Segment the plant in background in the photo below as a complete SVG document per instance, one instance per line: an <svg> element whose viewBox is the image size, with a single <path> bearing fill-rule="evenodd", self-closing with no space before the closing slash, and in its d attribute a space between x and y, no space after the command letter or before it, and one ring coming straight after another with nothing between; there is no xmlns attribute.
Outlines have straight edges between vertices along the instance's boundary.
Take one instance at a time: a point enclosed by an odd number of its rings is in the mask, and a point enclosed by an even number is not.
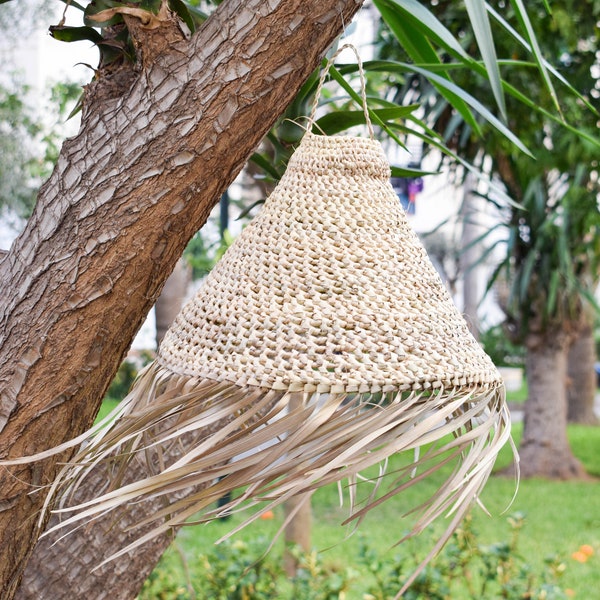
<svg viewBox="0 0 600 600"><path fill-rule="evenodd" d="M277 556L264 554L269 541L260 537L251 542L227 540L207 553L195 557L183 565L187 581L181 578L173 561L163 560L145 584L138 600L194 600L199 597L214 600L340 600L351 597L367 600L391 600L395 598L402 583L419 562L418 557L405 551L395 556L378 553L363 536L356 560L349 560L343 565L326 561L318 552L304 553L298 548L293 549L301 567L293 579L286 578ZM492 544L484 544L479 541L470 518L466 519L439 556L420 574L403 596L407 600L478 600L496 598L508 600L565 600L567 596L560 583L567 567L560 556L548 556L541 571L535 572L519 551L519 540L526 522L524 514L516 513L506 519L509 530L508 539ZM594 550L587 545L578 551L588 559ZM181 552L170 556L173 560L186 560Z"/></svg>
<svg viewBox="0 0 600 600"><path fill-rule="evenodd" d="M502 262L492 277L505 292L500 302L507 315L506 329L527 349L529 401L525 409L537 418L526 418L521 453L521 474L563 478L583 476L583 471L570 450L566 434L567 351L574 334L581 328L583 307L592 297L597 278L600 255L600 212L597 205L598 177L597 103L600 96L600 81L596 64L598 48L598 4L590 0L557 5L540 0L529 4L525 15L521 2L509 2L501 16L491 5L466 2L469 18L459 5L449 0L428 3L431 10L410 0L375 0L392 33L385 36L385 56L396 58L375 66L380 70L409 59L411 75L396 90L397 96L421 104L426 113L423 118L463 162L479 165L506 190L500 196L497 189L477 190L499 208L499 224L476 241L482 243L492 231L504 233L483 252L482 260L496 249L502 249ZM495 98L500 121L505 122L523 143L520 149L478 110L464 110L464 105L454 106L451 94L457 92L469 108L474 107L473 97L487 105ZM497 63L488 81L478 76L479 63L469 72L459 65L479 51L485 64ZM440 20L435 36L425 39L417 33L423 28L423 15ZM473 19L482 26L494 25L494 41L482 44L481 30L471 28ZM527 155L522 146L534 150L535 159ZM392 8L402 6L403 19ZM435 44L441 47L439 54L432 50ZM504 105L497 97L504 91ZM577 86L576 94L566 81ZM467 174L468 168L455 171Z"/></svg>
<svg viewBox="0 0 600 600"><path fill-rule="evenodd" d="M183 256L192 269L192 280L201 279L207 275L217 262L223 255L227 249L233 242L233 238L227 229L225 230L220 241L207 244L205 234L198 232L190 241L187 246Z"/></svg>
<svg viewBox="0 0 600 600"><path fill-rule="evenodd" d="M490 357L496 366L517 367L524 367L525 350L522 344L518 344L512 341L509 334L502 325L495 325L482 332L479 340L485 351Z"/></svg>
<svg viewBox="0 0 600 600"><path fill-rule="evenodd" d="M140 369L151 361L153 357L149 351L144 351L135 359L127 358L121 364L106 394L107 398L121 401L127 394Z"/></svg>
<svg viewBox="0 0 600 600"><path fill-rule="evenodd" d="M206 14L197 8L199 2L176 0L89 0L82 4L75 1L69 1L64 3L83 12L83 26L69 26L64 24L64 15L58 25L50 27L50 33L57 40L68 42L87 40L96 45L100 52L100 67L105 67L113 63L120 63L124 61L135 62L140 58L136 52L135 32L129 30L135 18L147 29L157 29L169 18L167 13L172 12L185 24L192 34L198 25L208 18Z"/></svg>
<svg viewBox="0 0 600 600"><path fill-rule="evenodd" d="M295 576L292 580L292 591L289 598L300 600L344 600L347 593L351 591L360 574L357 568L323 561L323 557L315 551L307 554L298 547L291 550L296 556L298 563L298 568Z"/></svg>
<svg viewBox="0 0 600 600"><path fill-rule="evenodd" d="M560 558L555 556L546 558L544 571L535 573L519 552L518 545L520 534L525 522L524 516L518 513L506 518L510 529L510 538L506 541L486 545L479 543L470 518L466 519L440 555L419 576L403 597L407 600L454 600L458 598L466 600L477 600L492 598L503 598L509 600L535 599L544 600L561 600L567 597L559 584L566 567ZM405 555L399 555L390 561L381 558L364 544L360 554L361 564L365 566L375 581L364 596L364 600L391 600L397 593L398 583L413 566L415 560Z"/></svg>
<svg viewBox="0 0 600 600"><path fill-rule="evenodd" d="M210 598L216 600L268 600L277 598L274 587L276 581L282 574L276 563L270 564L265 569L259 551L244 542L235 542L227 541L207 554L195 557L185 566L189 571L186 582L179 578L178 570L164 566L164 559L146 580L137 600L195 600L199 598ZM180 552L179 557L185 560Z"/></svg>
<svg viewBox="0 0 600 600"><path fill-rule="evenodd" d="M25 217L29 215L33 207L40 182L33 174L32 167L39 159L39 153L31 140L37 138L42 129L41 125L33 115L31 109L24 100L29 88L18 81L14 81L10 84L0 84L0 207L6 207L14 212L20 217Z"/></svg>
<svg viewBox="0 0 600 600"><path fill-rule="evenodd" d="M277 563L273 563L267 560L265 555L257 555L256 549L241 541L228 542L216 547L210 555L202 557L204 573L200 586L202 597L218 600L243 600L253 598L257 600L276 600L278 596L276 581L281 572Z"/></svg>
<svg viewBox="0 0 600 600"><path fill-rule="evenodd" d="M5 207L22 219L27 218L32 211L40 185L49 175L54 167L64 135L60 122L64 120L71 106L79 94L80 85L69 82L58 83L52 86L45 112L52 118L44 121L28 102L29 87L21 82L18 76L14 75L0 85L0 208Z"/></svg>

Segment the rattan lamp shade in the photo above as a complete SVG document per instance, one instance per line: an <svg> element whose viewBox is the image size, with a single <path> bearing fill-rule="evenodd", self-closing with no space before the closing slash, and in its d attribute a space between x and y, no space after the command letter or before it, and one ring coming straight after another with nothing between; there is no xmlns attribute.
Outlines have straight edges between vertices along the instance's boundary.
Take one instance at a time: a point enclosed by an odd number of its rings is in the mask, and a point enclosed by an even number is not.
<svg viewBox="0 0 600 600"><path fill-rule="evenodd" d="M173 373L280 390L311 392L385 392L500 383L498 371L471 335L407 220L390 183L390 169L379 142L370 139L319 136L307 133L291 159L282 180L261 211L211 273L195 298L183 309L161 345L158 362Z"/></svg>
<svg viewBox="0 0 600 600"><path fill-rule="evenodd" d="M473 338L407 221L389 182L390 170L379 142L356 137L325 137L307 133L290 161L286 173L254 221L243 232L207 278L197 295L186 305L163 340L157 359L142 373L110 424L72 442L87 442L57 480L53 491L76 487L92 468L106 463L112 470L106 493L85 505L72 507L73 515L60 525L71 526L125 503L165 495L165 509L147 517L155 527L124 552L196 514L204 521L249 504L260 511L328 483L349 478L350 518L360 520L366 511L380 502L376 492L385 477L377 477L369 484L359 484L359 473L403 450L415 450L414 461L393 475L390 496L421 480L416 474L437 469L453 458L457 466L432 497L423 504L412 532L418 533L442 512L454 514L443 542L478 495L491 470L496 454L509 436L509 421L502 382L493 364ZM130 460L146 460L149 476L114 489ZM176 458L162 458L163 448L182 447ZM232 500L216 509L215 500L233 491ZM429 449L420 456L416 451L425 444Z"/></svg>

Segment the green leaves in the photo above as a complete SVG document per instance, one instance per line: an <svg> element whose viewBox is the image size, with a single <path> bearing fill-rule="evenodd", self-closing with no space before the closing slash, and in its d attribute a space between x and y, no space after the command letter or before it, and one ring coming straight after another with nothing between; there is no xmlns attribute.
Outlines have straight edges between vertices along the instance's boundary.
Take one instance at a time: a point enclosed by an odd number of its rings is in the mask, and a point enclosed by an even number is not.
<svg viewBox="0 0 600 600"><path fill-rule="evenodd" d="M456 97L460 99L461 103L474 110L484 118L490 125L496 129L524 153L532 156L531 152L509 128L505 125L485 106L473 96L441 74L434 73L427 69L407 63L401 63L390 61L378 61L375 66L380 70L386 69L390 71L412 72L420 74L426 78L439 89L446 90Z"/></svg>
<svg viewBox="0 0 600 600"><path fill-rule="evenodd" d="M476 80L480 77L487 79L490 91L502 120L508 119L506 94L527 105L542 118L549 118L597 147L600 143L593 135L565 119L554 84L557 80L568 93L597 114L587 97L577 91L545 57L533 23L522 0L514 0L506 11L518 25L520 32L484 0L466 0L465 5L469 20L454 25L453 17L459 17L464 10L447 3L438 7L439 17L416 0L374 0L375 4L394 37L412 61L412 71L419 74L429 82L439 97L444 98L475 136L482 136L481 118L476 118L475 112L514 143L518 135L506 136L507 127L497 119L489 120L489 114L493 115L494 107L488 104L485 112L479 111L465 95L466 70L476 75L472 85L482 87ZM516 44L515 51L526 52L532 59L529 63L513 61L509 57L499 61L494 38L510 35ZM547 98L551 99L552 108L532 97L527 86L523 68L536 70ZM470 44L473 37L483 60L474 59L472 46L467 51L463 45ZM519 90L512 81L514 72L524 84ZM504 66L512 82L503 79L500 70ZM458 79L463 83L457 84L454 78L461 70L463 75ZM456 36L448 29L450 25L459 31ZM442 23L443 15L447 15L448 27ZM495 31L491 26L490 17L494 19ZM519 147L523 151L526 144L520 143ZM545 10L550 12L546 2ZM530 77L535 78L533 70Z"/></svg>
<svg viewBox="0 0 600 600"><path fill-rule="evenodd" d="M84 10L84 24L89 27L106 27L114 25L123 21L121 15L117 14L113 15L111 18L100 22L95 16L107 10L123 7L123 3L112 0L94 0L94 2L87 5Z"/></svg>
<svg viewBox="0 0 600 600"><path fill-rule="evenodd" d="M374 0L374 4L379 10L382 17L400 44L416 64L425 64L440 65L441 61L431 43L430 38L460 61L467 63L473 62L454 37L431 12L415 0ZM469 108L460 97L455 95L445 86L439 87L436 81L431 83L443 97L460 113L463 118L476 132L480 132L479 126ZM452 80L446 72L440 76L448 81Z"/></svg>
<svg viewBox="0 0 600 600"><path fill-rule="evenodd" d="M434 171L426 171L419 169L404 167L391 166L391 177L412 178L418 178L427 175L433 175L438 173Z"/></svg>
<svg viewBox="0 0 600 600"><path fill-rule="evenodd" d="M502 7L502 14L484 0L465 0L464 6L449 2L431 4L430 10L416 0L373 0L398 45L388 42L387 56L400 59L374 61L364 64L369 73L388 73L393 80L402 75L409 83L395 88L397 100L402 104L402 93L409 94L410 102L420 101L422 110L407 115L405 123L389 125L398 133L416 135L427 145L438 149L473 173L475 169L469 162L488 154L492 173L504 183L513 200L495 190L488 192L508 216L507 235L502 242L506 247L505 259L495 272L494 278L505 277L511 288L508 310L523 333L530 324L540 329L577 314L583 299L591 295L590 281L596 281L600 259L600 212L594 199L599 187L589 177L589 165L596 159L600 143L597 133L597 108L591 105L589 62L580 40L592 49L598 47L598 30L585 23L565 41L555 38L568 30L547 17L551 8L546 0L534 5L515 0ZM566 54L575 66L571 69L550 64ZM579 77L575 86L567 80L573 75ZM586 1L583 13L589 12L590 2ZM571 3L560 10L570 11Z"/></svg>
<svg viewBox="0 0 600 600"><path fill-rule="evenodd" d="M72 42L86 40L98 45L101 53L100 67L106 65L119 58L125 58L133 61L135 57L130 38L126 29L115 37L113 31L110 36L106 36L104 30L108 27L123 23L123 14L129 14L148 22L157 23L156 19L161 7L161 0L95 0L84 6L74 1L68 0L61 1L82 11L83 15L84 26L79 27L67 26L60 24L49 28L51 34L55 39L66 42ZM200 10L183 0L169 0L169 7L187 26L193 34L197 25L203 22L208 16ZM10 0L1 0L5 2Z"/></svg>
<svg viewBox="0 0 600 600"><path fill-rule="evenodd" d="M196 26L194 16L192 16L192 13L186 4L181 0L169 0L169 6L179 17L187 26L192 34L195 30Z"/></svg>
<svg viewBox="0 0 600 600"><path fill-rule="evenodd" d="M68 6L71 6L78 9L79 10L84 11L85 9L83 6L74 0L59 0Z"/></svg>
<svg viewBox="0 0 600 600"><path fill-rule="evenodd" d="M506 107L503 92L499 67L490 24L486 9L486 3L481 0L465 0L465 5L473 27L473 31L489 76L491 87L497 104L504 119L507 119Z"/></svg>
<svg viewBox="0 0 600 600"><path fill-rule="evenodd" d="M360 110L355 111L351 110L336 110L325 115L316 121L317 127L328 135L333 135L352 127L365 124L365 118L364 111ZM387 126L387 122L397 119L404 119L415 111L419 105L411 105L409 106L398 106L391 108L373 109L369 109L369 115L373 118Z"/></svg>
<svg viewBox="0 0 600 600"><path fill-rule="evenodd" d="M543 56L534 30L522 0L512 0L513 7L515 11L516 16L525 32L530 45L535 60L546 85L546 87L552 98L556 109L560 114L561 108L555 90L549 75L545 60Z"/></svg>
<svg viewBox="0 0 600 600"><path fill-rule="evenodd" d="M102 35L95 28L84 26L79 27L67 26L51 26L49 29L50 33L53 38L61 41L70 42L88 40L96 44L102 43L103 39Z"/></svg>
<svg viewBox="0 0 600 600"><path fill-rule="evenodd" d="M588 110L598 114L597 110L584 95L579 92L572 84L567 81L563 75L540 54L539 59L543 68L549 73L567 89L569 93L585 104ZM518 46L531 54L534 50L531 44L521 35L494 9L488 5L487 8L488 12L494 19L497 24L517 42Z"/></svg>
<svg viewBox="0 0 600 600"><path fill-rule="evenodd" d="M522 340L533 328L538 332L577 319L583 300L589 302L597 309L593 296L598 267L600 244L597 240L600 228L600 214L594 194L582 187L574 180L566 180L563 190L557 196L550 177L542 173L528 180L522 200L523 208L514 211L507 225L506 254L490 283L490 287L504 272L510 289L505 309L518 329ZM531 170L526 168L521 171L515 170L515 177L527 178Z"/></svg>

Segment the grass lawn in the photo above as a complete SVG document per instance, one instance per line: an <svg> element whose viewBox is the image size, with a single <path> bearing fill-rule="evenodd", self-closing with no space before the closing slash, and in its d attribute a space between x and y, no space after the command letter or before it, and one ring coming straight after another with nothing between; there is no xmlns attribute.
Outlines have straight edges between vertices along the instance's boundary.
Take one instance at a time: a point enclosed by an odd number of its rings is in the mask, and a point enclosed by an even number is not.
<svg viewBox="0 0 600 600"><path fill-rule="evenodd" d="M523 383L520 389L516 390L507 391L507 401L510 403L523 404L527 399L528 392L527 383L524 377Z"/></svg>
<svg viewBox="0 0 600 600"><path fill-rule="evenodd" d="M511 532L507 524L507 516L516 512L523 513L526 519L519 541L519 552L531 566L533 573L541 573L546 557L558 556L567 568L559 584L577 599L588 600L597 597L600 580L600 480L581 482L551 482L543 480L521 481L516 499L505 515L501 513L509 506L515 488L514 481L496 475L489 480L482 498L491 516L479 508L474 509L472 522L479 542L488 544L510 540ZM353 565L363 540L380 553L408 553L424 559L432 543L434 533L427 531L398 548L391 548L406 532L407 526L400 516L419 499L419 491L411 489L381 505L368 516L354 535L344 540L347 530L339 526L346 516L348 508L340 508L337 488L330 486L316 492L312 500L313 520L312 541L325 563L343 566ZM174 545L163 558L163 568L179 574L183 586L185 581L184 564L210 551L216 541L242 520L240 516L233 516L230 520L188 527L181 530ZM591 474L600 479L600 428L570 426L569 437L573 450ZM277 508L273 520L258 520L234 536L234 540L252 541L261 538L272 539L283 521L283 511ZM579 563L570 556L583 544L590 544L596 551L586 563ZM363 600L364 592L360 576L354 587L344 598L348 600ZM510 462L511 451L505 447L497 463L499 469ZM277 555L281 554L283 543L279 539L271 550ZM521 424L513 426L515 441L520 438ZM432 490L436 481L425 482L425 492ZM175 598L179 596L144 596L144 598ZM440 522L435 526L438 533L444 525Z"/></svg>
<svg viewBox="0 0 600 600"><path fill-rule="evenodd" d="M99 421L105 417L119 404L120 400L115 399L111 398L105 398L103 401L98 414L96 417L96 422Z"/></svg>

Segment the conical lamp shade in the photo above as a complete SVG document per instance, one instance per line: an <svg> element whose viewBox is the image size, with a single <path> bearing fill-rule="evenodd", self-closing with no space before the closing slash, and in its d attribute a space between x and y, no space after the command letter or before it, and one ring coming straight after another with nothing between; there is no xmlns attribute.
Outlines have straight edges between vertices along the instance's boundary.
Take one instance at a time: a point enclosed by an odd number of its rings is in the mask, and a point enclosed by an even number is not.
<svg viewBox="0 0 600 600"><path fill-rule="evenodd" d="M158 363L175 373L273 389L310 392L368 392L418 390L501 382L496 368L471 335L419 241L411 229L390 183L390 169L379 142L370 139L320 136L307 134L291 159L286 173L257 218L249 225L211 273L197 296L183 309L161 346Z"/></svg>
<svg viewBox="0 0 600 600"><path fill-rule="evenodd" d="M350 478L351 517L358 520L381 500L377 494L383 475L361 484L357 474L403 450L415 450L415 459L394 473L390 496L421 480L423 472L434 471L453 459L457 466L433 496L423 504L412 533L417 533L443 511L455 514L443 541L475 499L488 476L499 449L510 436L503 385L492 362L475 341L409 225L389 182L390 170L379 142L355 137L324 137L307 133L289 162L287 171L257 217L237 239L205 281L197 295L183 309L164 339L157 358L141 375L110 426L100 426L55 483L55 490L78 484L91 468L105 462L124 473L127 460L147 460L149 474L141 481L130 482L82 506L71 507L76 512L61 525L71 525L119 505L162 494L170 499L164 510L148 516L155 528L140 541L169 529L200 511L200 520L213 518L248 504L271 508L297 494L308 494L321 485ZM160 450L181 441L182 451L175 460L163 460ZM224 507L214 508L214 501L231 492L234 496ZM169 495L187 489L194 491L174 499ZM416 450L427 446L421 457Z"/></svg>

